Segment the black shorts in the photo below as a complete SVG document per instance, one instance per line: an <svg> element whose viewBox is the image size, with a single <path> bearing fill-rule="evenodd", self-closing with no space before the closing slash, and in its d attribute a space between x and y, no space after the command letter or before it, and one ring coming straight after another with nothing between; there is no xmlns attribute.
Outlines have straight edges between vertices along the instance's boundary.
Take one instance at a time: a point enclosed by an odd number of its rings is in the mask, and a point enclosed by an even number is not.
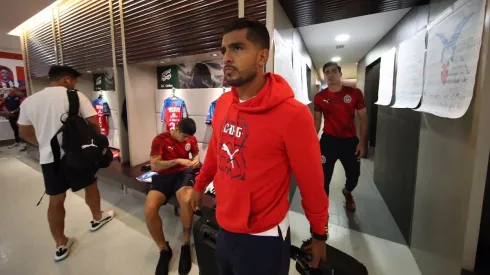
<svg viewBox="0 0 490 275"><path fill-rule="evenodd" d="M97 171L71 172L73 171L68 172L66 168L65 158L60 159L60 167L58 171L55 170L54 163L44 164L41 165L45 186L46 194L51 195L58 195L66 192L70 187L73 192L81 190L96 182L96 178L95 175Z"/></svg>
<svg viewBox="0 0 490 275"><path fill-rule="evenodd" d="M164 195L166 199L164 205L166 204L171 197L175 195L177 191L184 187L191 187L194 185L195 171L194 169L187 169L182 171L170 174L155 175L152 177L151 190L159 191Z"/></svg>

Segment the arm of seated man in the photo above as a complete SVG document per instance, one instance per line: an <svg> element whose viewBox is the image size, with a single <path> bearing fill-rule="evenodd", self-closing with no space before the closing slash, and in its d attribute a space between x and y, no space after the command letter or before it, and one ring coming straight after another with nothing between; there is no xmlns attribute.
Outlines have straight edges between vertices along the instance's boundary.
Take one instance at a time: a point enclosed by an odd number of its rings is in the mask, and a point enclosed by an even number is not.
<svg viewBox="0 0 490 275"><path fill-rule="evenodd" d="M167 170L179 164L185 165L183 161L186 161L182 159L164 160L162 160L161 156L157 155L155 155L150 157L150 166L153 171Z"/></svg>

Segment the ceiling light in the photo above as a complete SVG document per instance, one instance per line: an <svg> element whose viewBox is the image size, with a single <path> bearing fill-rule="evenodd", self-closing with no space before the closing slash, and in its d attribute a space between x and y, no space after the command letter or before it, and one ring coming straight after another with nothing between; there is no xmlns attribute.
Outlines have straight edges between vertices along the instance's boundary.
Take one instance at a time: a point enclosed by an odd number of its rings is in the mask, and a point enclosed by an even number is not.
<svg viewBox="0 0 490 275"><path fill-rule="evenodd" d="M162 64L166 63L163 61L158 62L161 64Z"/></svg>
<svg viewBox="0 0 490 275"><path fill-rule="evenodd" d="M217 57L219 55L217 53L213 53L212 55L213 57Z"/></svg>
<svg viewBox="0 0 490 275"><path fill-rule="evenodd" d="M337 35L335 39L336 41L340 42L344 42L348 40L349 40L350 36L347 34L339 34L341 35Z"/></svg>
<svg viewBox="0 0 490 275"><path fill-rule="evenodd" d="M341 61L341 57L334 57L330 60L333 62L337 62Z"/></svg>
<svg viewBox="0 0 490 275"><path fill-rule="evenodd" d="M88 69L87 73L91 73L90 69L89 71Z"/></svg>

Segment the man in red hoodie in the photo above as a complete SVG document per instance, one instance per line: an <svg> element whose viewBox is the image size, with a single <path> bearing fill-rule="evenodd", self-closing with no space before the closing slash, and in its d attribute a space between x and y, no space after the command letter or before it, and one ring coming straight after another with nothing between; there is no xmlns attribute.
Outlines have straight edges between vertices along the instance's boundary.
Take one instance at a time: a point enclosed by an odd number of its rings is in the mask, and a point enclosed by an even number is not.
<svg viewBox="0 0 490 275"><path fill-rule="evenodd" d="M320 149L313 121L313 117L307 106L294 99L294 93L286 81L280 76L263 72L269 56L270 38L266 27L261 23L239 18L226 29L222 42L222 49L225 80L232 87L232 91L223 95L218 99L212 123L213 133L202 169L196 180L191 201L193 208L199 207L203 192L208 184L213 181L216 193L217 205L216 211L218 223L222 229L218 237L216 251L217 262L221 275L257 275L288 274L290 258L290 238L288 214L289 206L288 198L291 176L294 172L302 197L302 203L306 216L310 223L313 239L312 252L313 256L312 267L317 267L319 261L326 259L325 234L325 225L327 221L328 199L323 187L323 174L320 159Z"/></svg>

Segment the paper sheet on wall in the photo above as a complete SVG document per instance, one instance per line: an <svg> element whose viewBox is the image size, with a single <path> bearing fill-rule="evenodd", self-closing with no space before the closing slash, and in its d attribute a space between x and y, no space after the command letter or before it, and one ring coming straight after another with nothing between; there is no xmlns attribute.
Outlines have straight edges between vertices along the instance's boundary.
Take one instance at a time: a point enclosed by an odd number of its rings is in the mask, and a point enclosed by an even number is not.
<svg viewBox="0 0 490 275"><path fill-rule="evenodd" d="M392 99L393 90L394 70L396 49L395 47L383 54L381 58L380 73L379 85L378 92L378 101L375 103L379 105L384 105L386 106L390 104Z"/></svg>
<svg viewBox="0 0 490 275"><path fill-rule="evenodd" d="M424 76L424 64L426 44L425 42L426 32L426 28L407 40L402 42L399 46L397 57L397 71L395 95L395 102L392 108L414 108L418 106L422 96Z"/></svg>
<svg viewBox="0 0 490 275"><path fill-rule="evenodd" d="M434 26L429 27L424 86L421 106L416 111L428 112L441 117L454 118L461 118L468 109L472 99L481 44L485 9L483 0L466 0L457 2L451 7L452 11L444 18L437 20Z"/></svg>
<svg viewBox="0 0 490 275"><path fill-rule="evenodd" d="M295 99L306 105L311 102L308 97L308 90L303 87L307 86L302 84L306 82L306 73L305 62L303 59L302 54L298 51L293 49L293 67L294 83L292 87L295 94Z"/></svg>

